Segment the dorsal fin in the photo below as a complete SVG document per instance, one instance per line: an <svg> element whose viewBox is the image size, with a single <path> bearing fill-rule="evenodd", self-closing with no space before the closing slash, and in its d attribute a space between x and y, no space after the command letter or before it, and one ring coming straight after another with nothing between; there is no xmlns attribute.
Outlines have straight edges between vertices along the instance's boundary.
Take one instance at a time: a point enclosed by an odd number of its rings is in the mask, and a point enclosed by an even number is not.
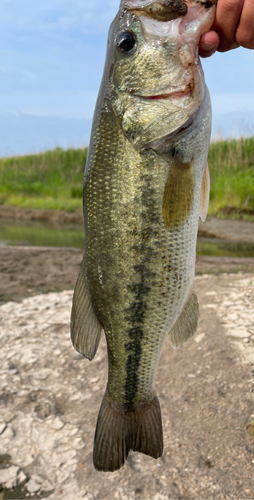
<svg viewBox="0 0 254 500"><path fill-rule="evenodd" d="M102 327L94 311L86 277L85 262L83 259L74 292L71 316L71 338L74 348L81 354L90 360L94 359L100 340Z"/></svg>
<svg viewBox="0 0 254 500"><path fill-rule="evenodd" d="M198 300L196 294L194 290L192 290L185 306L177 321L173 327L169 334L169 341L174 349L176 349L179 347L192 336L195 334L198 325L199 311L199 307Z"/></svg>
<svg viewBox="0 0 254 500"><path fill-rule="evenodd" d="M204 172L202 182L201 192L200 205L200 211L199 215L203 223L206 219L208 210L209 203L210 183L210 176L209 172L208 163L207 162Z"/></svg>

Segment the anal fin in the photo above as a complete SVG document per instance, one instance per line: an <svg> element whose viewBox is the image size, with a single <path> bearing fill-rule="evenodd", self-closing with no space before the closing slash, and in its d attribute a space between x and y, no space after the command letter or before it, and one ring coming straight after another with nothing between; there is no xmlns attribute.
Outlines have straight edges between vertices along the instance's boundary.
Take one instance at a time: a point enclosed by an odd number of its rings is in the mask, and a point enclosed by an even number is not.
<svg viewBox="0 0 254 500"><path fill-rule="evenodd" d="M198 300L196 294L194 290L192 290L189 297L187 302L184 307L182 312L179 317L169 334L169 341L174 349L176 349L179 347L192 336L195 334L198 325L199 313L199 307Z"/></svg>
<svg viewBox="0 0 254 500"><path fill-rule="evenodd" d="M202 221L203 223L206 219L208 210L209 203L210 185L210 176L209 172L208 163L207 162L204 172L202 182L201 192L200 205L200 210L199 214Z"/></svg>
<svg viewBox="0 0 254 500"><path fill-rule="evenodd" d="M83 260L74 292L71 316L71 338L74 348L80 353L90 360L94 358L99 344L102 327L94 311L88 286L85 271L85 262Z"/></svg>
<svg viewBox="0 0 254 500"><path fill-rule="evenodd" d="M97 470L114 472L123 466L130 450L141 452L154 458L158 458L162 455L163 449L163 440L161 414L160 405L155 392L150 400L141 405L130 406L118 404L110 399L107 390L102 402L97 423L94 441L94 450L93 457L94 465Z"/></svg>

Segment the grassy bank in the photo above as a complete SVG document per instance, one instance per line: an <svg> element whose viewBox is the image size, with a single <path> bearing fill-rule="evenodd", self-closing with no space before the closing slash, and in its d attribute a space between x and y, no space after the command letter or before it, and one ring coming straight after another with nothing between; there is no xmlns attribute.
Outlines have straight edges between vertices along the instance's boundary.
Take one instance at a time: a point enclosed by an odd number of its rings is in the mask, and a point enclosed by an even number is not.
<svg viewBox="0 0 254 500"><path fill-rule="evenodd" d="M29 155L20 157L6 158L0 159L0 204L5 205L14 205L27 208L33 208L54 209L72 211L82 206L82 193L83 177L87 154L87 148L83 149L69 149L65 151L58 148L57 149L36 155Z"/></svg>
<svg viewBox="0 0 254 500"><path fill-rule="evenodd" d="M210 215L216 215L222 217L230 217L237 218L254 219L254 137L244 138L236 140L219 141L210 145L209 156L209 166L211 178L211 186L209 212Z"/></svg>
<svg viewBox="0 0 254 500"><path fill-rule="evenodd" d="M82 206L82 193L83 175L87 154L87 149L70 149L65 151L57 149L36 155L0 159L0 205L15 205L28 208L60 209L70 211ZM248 218L254 218L254 137L243 139L222 141L211 144L209 154L209 165L211 177L211 198L209 210L209 214L221 217Z"/></svg>

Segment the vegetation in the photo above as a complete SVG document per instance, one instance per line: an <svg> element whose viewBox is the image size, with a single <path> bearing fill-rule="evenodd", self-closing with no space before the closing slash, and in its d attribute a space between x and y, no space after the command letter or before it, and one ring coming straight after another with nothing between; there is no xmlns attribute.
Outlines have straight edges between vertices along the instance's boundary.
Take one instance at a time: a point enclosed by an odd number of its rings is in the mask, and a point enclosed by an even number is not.
<svg viewBox="0 0 254 500"><path fill-rule="evenodd" d="M61 209L71 211L82 206L82 195L83 175L87 154L87 148L81 149L71 149L65 150L57 149L36 155L0 159L0 205L16 205L21 207ZM248 218L254 220L254 137L235 140L220 141L211 144L209 154L209 166L211 178L211 190L209 214L221 217Z"/></svg>
<svg viewBox="0 0 254 500"><path fill-rule="evenodd" d="M246 218L244 219L253 218L254 214L254 137L248 138L241 138L237 140L227 140L211 143L209 153L209 165L211 180L211 188L210 197L209 214L221 217Z"/></svg>
<svg viewBox="0 0 254 500"><path fill-rule="evenodd" d="M57 209L72 211L82 206L82 191L83 177L87 154L87 148L83 149L68 149L67 152L57 147L57 149L36 155L33 155L0 159L0 204L5 205L16 205L21 207L32 208Z"/></svg>
<svg viewBox="0 0 254 500"><path fill-rule="evenodd" d="M253 420L249 423L248 423L246 427L247 427L248 432L250 436L250 437L254 437L254 420Z"/></svg>

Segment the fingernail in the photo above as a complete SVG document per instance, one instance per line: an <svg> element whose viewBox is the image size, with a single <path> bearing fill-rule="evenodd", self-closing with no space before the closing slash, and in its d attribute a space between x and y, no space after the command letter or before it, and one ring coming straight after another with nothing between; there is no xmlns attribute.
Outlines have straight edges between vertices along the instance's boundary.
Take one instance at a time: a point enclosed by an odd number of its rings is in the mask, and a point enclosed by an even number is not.
<svg viewBox="0 0 254 500"><path fill-rule="evenodd" d="M207 51L214 51L214 53L217 49L217 46L209 42L202 42L202 50Z"/></svg>

